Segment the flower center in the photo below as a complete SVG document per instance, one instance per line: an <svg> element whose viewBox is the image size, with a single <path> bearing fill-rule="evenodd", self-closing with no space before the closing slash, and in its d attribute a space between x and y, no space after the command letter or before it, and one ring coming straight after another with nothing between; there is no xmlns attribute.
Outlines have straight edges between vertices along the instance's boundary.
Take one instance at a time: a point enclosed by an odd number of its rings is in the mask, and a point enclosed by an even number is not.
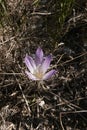
<svg viewBox="0 0 87 130"><path fill-rule="evenodd" d="M42 79L44 74L43 73L40 68L40 66L38 66L34 72L35 73L33 73L35 77L39 78L37 79Z"/></svg>
<svg viewBox="0 0 87 130"><path fill-rule="evenodd" d="M43 75L42 73L36 73L34 74L38 79L42 79Z"/></svg>

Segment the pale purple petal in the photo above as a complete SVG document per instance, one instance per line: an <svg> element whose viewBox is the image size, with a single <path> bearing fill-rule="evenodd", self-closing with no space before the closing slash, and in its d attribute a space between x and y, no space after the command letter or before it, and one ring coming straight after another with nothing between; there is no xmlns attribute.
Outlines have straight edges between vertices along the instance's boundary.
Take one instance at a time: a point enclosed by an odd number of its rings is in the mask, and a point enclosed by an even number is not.
<svg viewBox="0 0 87 130"><path fill-rule="evenodd" d="M36 65L38 65L42 63L43 59L43 52L41 48L40 47L36 50L35 61Z"/></svg>
<svg viewBox="0 0 87 130"><path fill-rule="evenodd" d="M26 75L27 73L28 78L34 80L38 80L33 74L28 71L25 71Z"/></svg>
<svg viewBox="0 0 87 130"><path fill-rule="evenodd" d="M26 65L32 74L34 71L35 68L36 70L36 66L34 61L33 58L27 55L26 56L24 60L24 61Z"/></svg>
<svg viewBox="0 0 87 130"><path fill-rule="evenodd" d="M42 64L41 66L41 70L44 74L46 72L50 65L50 63L52 59L51 55L50 55L46 57L45 58L45 59Z"/></svg>
<svg viewBox="0 0 87 130"><path fill-rule="evenodd" d="M44 75L43 80L47 80L48 79L57 72L55 71L57 70L52 70L50 71Z"/></svg>

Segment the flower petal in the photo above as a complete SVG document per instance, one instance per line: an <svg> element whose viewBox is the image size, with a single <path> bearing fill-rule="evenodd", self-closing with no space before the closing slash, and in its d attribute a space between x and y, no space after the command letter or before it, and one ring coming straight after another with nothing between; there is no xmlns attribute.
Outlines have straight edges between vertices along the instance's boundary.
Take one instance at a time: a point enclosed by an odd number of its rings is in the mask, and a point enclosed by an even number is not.
<svg viewBox="0 0 87 130"><path fill-rule="evenodd" d="M25 72L28 76L28 78L34 80L38 80L33 74L28 71L25 71Z"/></svg>
<svg viewBox="0 0 87 130"><path fill-rule="evenodd" d="M40 69L41 69L42 72L45 73L49 67L50 65L50 63L52 59L51 55L50 55L46 57L45 58L45 59L42 64Z"/></svg>
<svg viewBox="0 0 87 130"><path fill-rule="evenodd" d="M40 47L36 50L35 61L37 66L42 63L43 59L43 51Z"/></svg>
<svg viewBox="0 0 87 130"><path fill-rule="evenodd" d="M35 62L34 62L33 58L27 55L26 56L24 60L24 61L26 65L30 71L32 74L36 68Z"/></svg>
<svg viewBox="0 0 87 130"><path fill-rule="evenodd" d="M44 75L43 80L47 80L48 79L57 72L55 71L57 70L52 70L50 71Z"/></svg>

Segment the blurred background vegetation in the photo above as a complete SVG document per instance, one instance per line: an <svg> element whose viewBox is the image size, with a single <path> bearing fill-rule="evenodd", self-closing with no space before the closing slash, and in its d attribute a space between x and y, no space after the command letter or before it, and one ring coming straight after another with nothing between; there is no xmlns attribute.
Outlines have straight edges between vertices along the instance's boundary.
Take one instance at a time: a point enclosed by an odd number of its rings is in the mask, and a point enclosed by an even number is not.
<svg viewBox="0 0 87 130"><path fill-rule="evenodd" d="M8 24L13 27L14 25L16 30L20 30L20 26L22 25L22 27L25 26L29 26L30 18L32 14L31 13L35 11L36 12L41 12L36 15L38 15L42 16L43 22L45 24L41 26L45 26L47 32L53 39L57 39L61 38L64 34L66 32L63 32L64 23L68 18L71 15L73 6L75 1L73 0L47 0L40 0L28 1L27 0L23 1L23 0L14 1L13 0L13 4L11 3L12 1L8 0L0 0L0 24L3 26L7 24ZM39 26L41 25L36 25Z"/></svg>
<svg viewBox="0 0 87 130"><path fill-rule="evenodd" d="M54 42L55 40L54 45L56 41L59 42L66 34L72 26L75 27L75 26L78 22L79 21L83 19L86 24L84 17L85 19L86 17L86 1L72 0L32 0L34 1L28 0L18 0L13 1L9 0L0 0L0 22L1 26L5 27L7 26L5 25L10 26L14 33L13 35L17 34L17 32L23 32L25 35L30 36L30 34L33 38L33 36L38 37L50 37ZM80 11L83 10L83 12ZM81 24L81 23L82 22L78 23ZM77 12L76 10L77 8ZM83 13L84 11L84 15ZM84 7L81 7L82 6Z"/></svg>

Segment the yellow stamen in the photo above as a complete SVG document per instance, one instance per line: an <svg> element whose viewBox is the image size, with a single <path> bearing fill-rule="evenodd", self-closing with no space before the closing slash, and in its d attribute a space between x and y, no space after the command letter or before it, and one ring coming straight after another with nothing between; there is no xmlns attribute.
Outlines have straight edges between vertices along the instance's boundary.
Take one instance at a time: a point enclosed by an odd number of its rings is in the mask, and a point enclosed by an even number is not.
<svg viewBox="0 0 87 130"><path fill-rule="evenodd" d="M38 79L42 79L44 74L43 73L40 69L40 67L38 67L34 72L34 76L38 78Z"/></svg>

